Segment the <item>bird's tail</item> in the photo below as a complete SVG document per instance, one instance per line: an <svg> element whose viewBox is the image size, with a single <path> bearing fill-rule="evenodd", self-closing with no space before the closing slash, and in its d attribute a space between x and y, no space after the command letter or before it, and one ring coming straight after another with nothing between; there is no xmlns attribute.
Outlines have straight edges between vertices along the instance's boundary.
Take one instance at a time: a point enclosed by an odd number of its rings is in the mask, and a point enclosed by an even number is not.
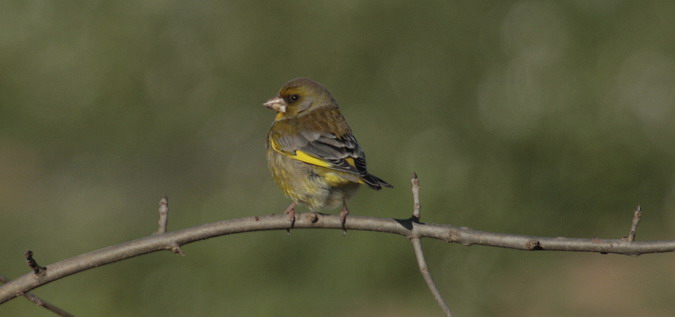
<svg viewBox="0 0 675 317"><path fill-rule="evenodd" d="M393 188L393 186L376 176L369 174L368 174L363 177L362 178L363 182L368 185L371 189L379 190L383 187Z"/></svg>

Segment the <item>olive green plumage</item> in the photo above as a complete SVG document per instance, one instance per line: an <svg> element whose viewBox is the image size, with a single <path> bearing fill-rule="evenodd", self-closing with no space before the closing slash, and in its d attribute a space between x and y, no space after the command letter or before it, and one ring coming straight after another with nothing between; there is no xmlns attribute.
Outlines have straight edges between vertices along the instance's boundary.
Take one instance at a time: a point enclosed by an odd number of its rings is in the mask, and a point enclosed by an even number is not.
<svg viewBox="0 0 675 317"><path fill-rule="evenodd" d="M283 192L296 203L306 204L313 211L336 208L342 204L343 212L347 212L346 200L352 196L362 183L376 190L392 186L383 180L367 172L365 154L353 134L330 92L319 83L305 78L297 78L286 83L280 90L277 96L267 101L264 105L278 112L267 136L267 160L274 179Z"/></svg>

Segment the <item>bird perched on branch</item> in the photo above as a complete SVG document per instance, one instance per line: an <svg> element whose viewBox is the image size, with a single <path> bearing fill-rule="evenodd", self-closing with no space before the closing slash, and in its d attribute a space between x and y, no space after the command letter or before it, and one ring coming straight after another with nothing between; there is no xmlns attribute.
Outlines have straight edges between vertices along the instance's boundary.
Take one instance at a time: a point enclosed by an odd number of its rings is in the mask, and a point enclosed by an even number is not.
<svg viewBox="0 0 675 317"><path fill-rule="evenodd" d="M295 78L283 85L277 96L267 101L262 105L278 112L267 136L267 160L274 179L285 195L293 200L286 210L292 227L295 220L295 208L299 202L306 205L313 211L335 208L341 206L340 218L343 230L349 210L346 202L356 191L361 183L375 190L394 186L367 172L365 154L356 139L328 89L315 81L305 78Z"/></svg>

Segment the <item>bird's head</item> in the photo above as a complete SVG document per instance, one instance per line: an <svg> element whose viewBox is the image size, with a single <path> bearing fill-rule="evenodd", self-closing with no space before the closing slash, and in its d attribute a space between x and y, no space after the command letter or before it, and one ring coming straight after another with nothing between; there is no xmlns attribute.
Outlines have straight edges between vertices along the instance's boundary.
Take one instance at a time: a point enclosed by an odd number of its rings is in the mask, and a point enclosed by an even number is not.
<svg viewBox="0 0 675 317"><path fill-rule="evenodd" d="M336 103L328 89L313 80L305 78L297 78L289 81L282 86L277 96L265 102L263 105L268 108L278 112L276 120L290 119L301 116L314 110L323 107L337 107Z"/></svg>

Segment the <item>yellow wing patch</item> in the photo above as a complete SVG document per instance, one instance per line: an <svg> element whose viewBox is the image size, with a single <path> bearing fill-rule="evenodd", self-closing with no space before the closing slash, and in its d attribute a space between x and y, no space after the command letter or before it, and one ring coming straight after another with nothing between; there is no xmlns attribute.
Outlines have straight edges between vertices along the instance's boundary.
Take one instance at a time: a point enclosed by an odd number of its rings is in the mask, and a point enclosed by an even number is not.
<svg viewBox="0 0 675 317"><path fill-rule="evenodd" d="M302 151L298 150L296 150L296 154L294 155L288 155L300 161L311 164L323 167L330 167L333 165L320 159L314 157Z"/></svg>
<svg viewBox="0 0 675 317"><path fill-rule="evenodd" d="M306 163L323 167L330 168L332 164L324 161L308 154L302 151L298 150L295 151L295 154L281 150L278 145L274 140L271 140L271 147L277 152L292 158Z"/></svg>
<svg viewBox="0 0 675 317"><path fill-rule="evenodd" d="M332 164L315 157L305 152L300 150L296 150L294 155L292 152L282 151L279 147L277 143L271 138L271 146L273 150L288 157L310 164L322 167L329 168L333 168ZM322 175L326 181L334 186L341 185L347 183L353 182L355 180L350 180L339 175L339 173L334 173L330 172ZM355 161L353 157L349 157L344 160L351 166L355 166ZM362 184L365 183L363 179L359 178L355 181Z"/></svg>

